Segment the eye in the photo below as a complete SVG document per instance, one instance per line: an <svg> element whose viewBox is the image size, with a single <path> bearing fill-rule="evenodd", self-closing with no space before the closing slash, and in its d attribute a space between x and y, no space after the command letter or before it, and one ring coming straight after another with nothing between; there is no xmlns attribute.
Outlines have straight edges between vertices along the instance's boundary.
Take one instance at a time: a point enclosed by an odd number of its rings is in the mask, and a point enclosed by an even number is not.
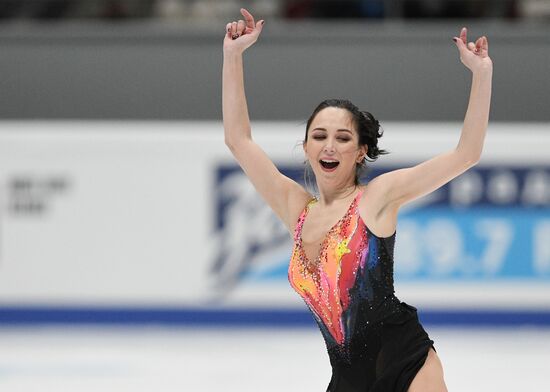
<svg viewBox="0 0 550 392"><path fill-rule="evenodd" d="M349 138L347 137L340 137L337 139L343 142L346 142L352 139Z"/></svg>
<svg viewBox="0 0 550 392"><path fill-rule="evenodd" d="M323 135L315 135L314 134L313 139L317 140L321 140L325 138L325 136Z"/></svg>

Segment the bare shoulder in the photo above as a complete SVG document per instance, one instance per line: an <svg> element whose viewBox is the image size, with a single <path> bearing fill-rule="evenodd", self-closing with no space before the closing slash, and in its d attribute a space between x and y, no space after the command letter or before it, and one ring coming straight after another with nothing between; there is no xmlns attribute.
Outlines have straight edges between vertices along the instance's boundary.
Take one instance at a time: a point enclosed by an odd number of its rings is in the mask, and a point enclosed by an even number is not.
<svg viewBox="0 0 550 392"><path fill-rule="evenodd" d="M388 197L389 183L391 180L388 176L380 175L370 181L364 187L364 191L359 203L359 214L371 232L380 237L387 237L392 235L395 231L397 223L397 217L399 208L397 204L391 203Z"/></svg>

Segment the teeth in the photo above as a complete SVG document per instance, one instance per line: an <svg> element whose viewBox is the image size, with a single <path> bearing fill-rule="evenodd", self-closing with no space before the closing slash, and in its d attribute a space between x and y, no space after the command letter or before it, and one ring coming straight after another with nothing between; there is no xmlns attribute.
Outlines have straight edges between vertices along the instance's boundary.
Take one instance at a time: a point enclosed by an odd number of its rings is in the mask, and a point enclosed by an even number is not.
<svg viewBox="0 0 550 392"><path fill-rule="evenodd" d="M321 159L320 162L321 166L327 169L331 169L330 170L334 169L339 165L339 161L337 160L327 160Z"/></svg>

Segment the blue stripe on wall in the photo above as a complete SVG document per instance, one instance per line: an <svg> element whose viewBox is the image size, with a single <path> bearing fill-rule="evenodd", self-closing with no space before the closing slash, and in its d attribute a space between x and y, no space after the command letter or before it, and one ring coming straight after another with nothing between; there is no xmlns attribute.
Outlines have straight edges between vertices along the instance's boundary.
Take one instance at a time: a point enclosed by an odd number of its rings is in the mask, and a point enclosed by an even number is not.
<svg viewBox="0 0 550 392"><path fill-rule="evenodd" d="M202 310L183 308L109 308L29 307L0 307L0 325L62 324L67 325L92 324L105 325L134 325L157 324L181 326L249 326L264 327L282 326L297 327L304 326L309 327L315 325L311 313L301 310L279 309L245 309ZM426 310L419 312L419 319L426 325L457 326L512 326L523 325L550 326L550 310L538 311L506 310L461 310L437 311Z"/></svg>
<svg viewBox="0 0 550 392"><path fill-rule="evenodd" d="M0 325L13 324L103 324L137 325L150 323L172 325L233 325L238 326L255 325L259 326L292 325L312 325L312 317L307 312L296 310L225 309L221 310L202 310L179 308L70 308L66 307L60 308L32 307L21 308L17 307L0 307Z"/></svg>

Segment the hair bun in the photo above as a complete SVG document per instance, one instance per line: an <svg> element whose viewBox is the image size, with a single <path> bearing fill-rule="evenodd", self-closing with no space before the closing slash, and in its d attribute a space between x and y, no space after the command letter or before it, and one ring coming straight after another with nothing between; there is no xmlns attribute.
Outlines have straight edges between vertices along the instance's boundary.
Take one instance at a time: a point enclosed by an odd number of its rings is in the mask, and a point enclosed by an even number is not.
<svg viewBox="0 0 550 392"><path fill-rule="evenodd" d="M366 111L360 111L360 112L367 121L372 124L379 128L380 126L379 122L370 112Z"/></svg>

